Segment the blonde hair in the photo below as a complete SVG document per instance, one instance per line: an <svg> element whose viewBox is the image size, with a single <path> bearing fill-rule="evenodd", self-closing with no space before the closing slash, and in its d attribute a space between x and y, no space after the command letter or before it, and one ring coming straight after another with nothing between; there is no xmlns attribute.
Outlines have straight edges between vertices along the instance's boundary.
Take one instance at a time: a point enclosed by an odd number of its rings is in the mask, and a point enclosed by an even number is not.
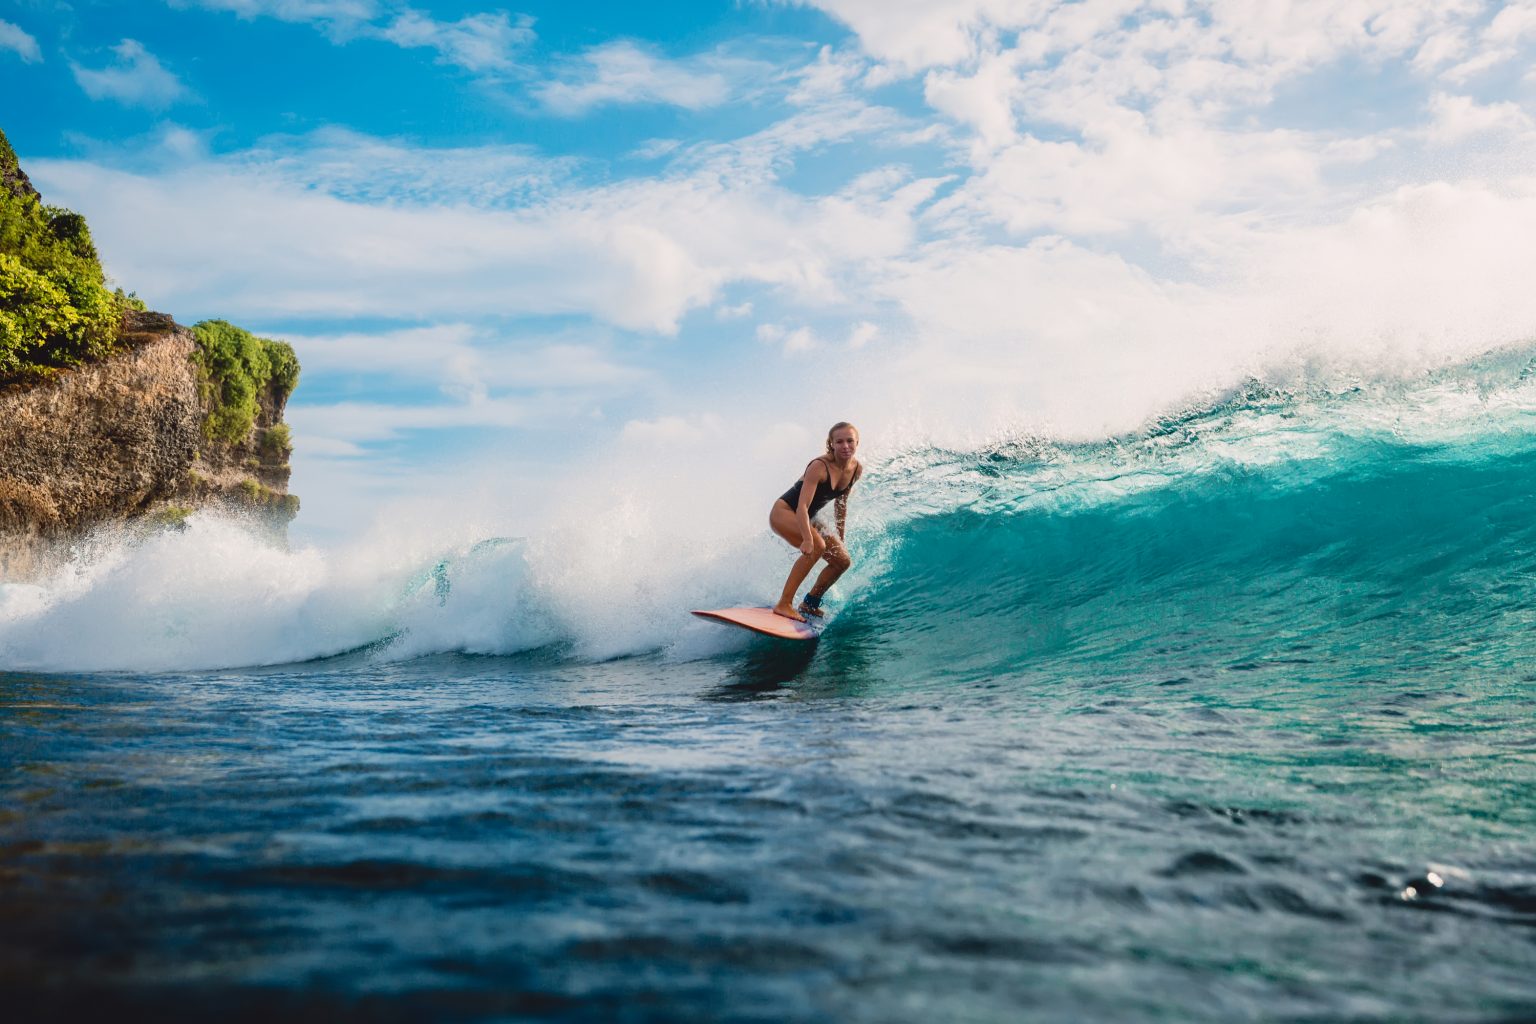
<svg viewBox="0 0 1536 1024"><path fill-rule="evenodd" d="M858 428L851 423L846 421L840 421L832 426L828 432L826 440L826 451L829 456L833 454L832 445L832 440L833 436L838 430L845 429L849 429L853 430L856 439L860 437Z"/></svg>

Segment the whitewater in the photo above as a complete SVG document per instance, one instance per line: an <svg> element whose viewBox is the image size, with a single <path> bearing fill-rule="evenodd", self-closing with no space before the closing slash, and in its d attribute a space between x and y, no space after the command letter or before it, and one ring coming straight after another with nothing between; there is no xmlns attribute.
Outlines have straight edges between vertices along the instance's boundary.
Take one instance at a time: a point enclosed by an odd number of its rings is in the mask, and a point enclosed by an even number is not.
<svg viewBox="0 0 1536 1024"><path fill-rule="evenodd" d="M791 558L764 523L780 479L724 498L681 531L657 494L636 487L515 533L471 510L455 520L382 519L353 542L283 548L242 522L200 512L180 532L95 534L46 578L0 586L0 745L5 761L0 837L5 990L34 1012L110 1004L150 1012L418 1019L682 1020L1516 1020L1536 1014L1536 838L1536 349L1519 346L1413 374L1248 381L1107 437L1070 439L1041 431L1003 432L960 448L916 441L877 450L851 509L852 557L819 643L785 645L694 620L689 609L769 601Z"/></svg>

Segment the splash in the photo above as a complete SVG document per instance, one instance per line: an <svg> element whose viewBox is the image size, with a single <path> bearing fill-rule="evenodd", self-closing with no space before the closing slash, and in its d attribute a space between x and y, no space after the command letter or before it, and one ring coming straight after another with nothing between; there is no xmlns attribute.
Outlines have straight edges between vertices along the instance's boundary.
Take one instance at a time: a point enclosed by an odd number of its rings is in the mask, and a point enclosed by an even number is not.
<svg viewBox="0 0 1536 1024"><path fill-rule="evenodd" d="M1480 629L1495 629L1506 658L1536 613L1536 536L1526 514L1536 494L1536 353L1520 349L1402 381L1287 388L1254 380L1203 406L1173 410L1131 434L1086 443L1013 435L967 449L913 446L879 458L856 505L850 546L858 564L838 594L842 626L886 637L889 655L945 673L955 664L1017 669L1034 658L1140 656L1172 624L1249 654L1272 632L1347 636L1359 648L1391 639L1341 627L1375 610L1451 645ZM449 524L381 520L365 539L333 548L280 549L239 521L201 512L183 530L146 536L100 533L47 580L0 586L0 664L10 670L193 670L297 662L355 652L378 658L411 658L445 651L498 656L547 647L562 657L592 661L658 652L674 658L709 656L736 644L687 616L689 608L768 601L792 557L740 497L681 521L666 489L639 487L600 503L591 496L523 537L484 535L473 516Z"/></svg>

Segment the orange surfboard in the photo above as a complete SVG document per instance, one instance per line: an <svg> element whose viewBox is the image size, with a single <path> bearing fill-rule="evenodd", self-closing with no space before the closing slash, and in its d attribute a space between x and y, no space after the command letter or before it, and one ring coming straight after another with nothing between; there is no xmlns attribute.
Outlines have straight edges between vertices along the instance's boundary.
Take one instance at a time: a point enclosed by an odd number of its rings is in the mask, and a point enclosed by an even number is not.
<svg viewBox="0 0 1536 1024"><path fill-rule="evenodd" d="M775 614L770 607L747 607L712 610L696 610L691 613L696 616L747 629L760 634L787 640L813 640L820 636L822 624L803 623Z"/></svg>

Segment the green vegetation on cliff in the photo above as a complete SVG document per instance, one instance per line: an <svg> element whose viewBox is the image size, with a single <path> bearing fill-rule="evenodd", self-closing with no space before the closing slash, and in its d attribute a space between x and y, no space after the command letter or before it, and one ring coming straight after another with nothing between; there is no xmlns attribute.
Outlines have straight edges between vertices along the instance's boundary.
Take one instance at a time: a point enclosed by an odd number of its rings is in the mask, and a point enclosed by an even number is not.
<svg viewBox="0 0 1536 1024"><path fill-rule="evenodd" d="M51 371L107 354L115 342L123 310L133 298L109 291L84 217L70 211L44 204L27 179L7 139L0 131L0 378L48 375Z"/></svg>
<svg viewBox="0 0 1536 1024"><path fill-rule="evenodd" d="M200 367L205 400L209 410L203 431L211 439L234 443L243 439L251 432L264 395L281 404L298 384L299 365L292 348L287 343L258 337L223 320L207 320L192 326L198 348L194 357Z"/></svg>
<svg viewBox="0 0 1536 1024"><path fill-rule="evenodd" d="M281 512L288 520L297 515L300 507L300 500L297 495L285 494L264 485L252 478L246 478L240 482L237 489L243 500L250 508Z"/></svg>

